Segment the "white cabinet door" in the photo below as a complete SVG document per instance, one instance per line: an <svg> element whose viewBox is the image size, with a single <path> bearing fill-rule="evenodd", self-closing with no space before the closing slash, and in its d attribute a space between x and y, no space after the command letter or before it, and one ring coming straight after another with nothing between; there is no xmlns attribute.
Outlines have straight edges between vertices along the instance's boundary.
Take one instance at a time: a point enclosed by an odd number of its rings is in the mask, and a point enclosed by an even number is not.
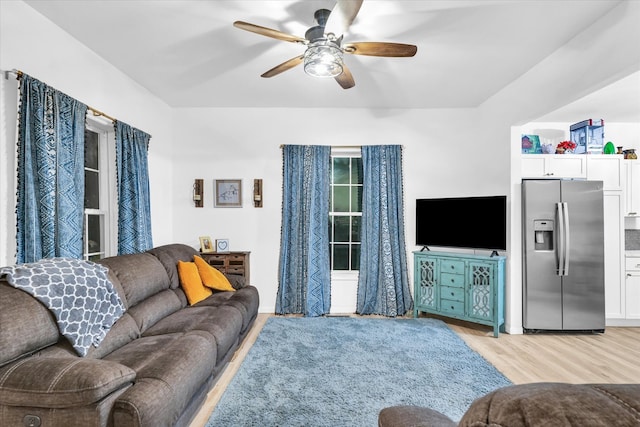
<svg viewBox="0 0 640 427"><path fill-rule="evenodd" d="M536 154L528 155L524 154L521 159L521 170L523 178L586 178L586 155L554 155Z"/></svg>
<svg viewBox="0 0 640 427"><path fill-rule="evenodd" d="M626 304L626 319L640 319L640 257L627 256L626 259Z"/></svg>
<svg viewBox="0 0 640 427"><path fill-rule="evenodd" d="M622 212L624 205L623 196L621 191L615 191L611 192L604 192L604 226L605 246L604 250L605 276L605 317L608 319L625 319L625 290L624 286L625 282L623 275L625 270L624 237L624 224Z"/></svg>
<svg viewBox="0 0 640 427"><path fill-rule="evenodd" d="M634 272L627 272L626 283L626 319L640 319L640 271L636 271Z"/></svg>
<svg viewBox="0 0 640 427"><path fill-rule="evenodd" d="M640 160L624 160L625 173L626 179L625 187L626 207L625 212L626 216L640 216Z"/></svg>
<svg viewBox="0 0 640 427"><path fill-rule="evenodd" d="M587 180L598 180L603 181L603 189L606 191L610 190L617 191L622 190L625 180L622 155L587 155Z"/></svg>
<svg viewBox="0 0 640 427"><path fill-rule="evenodd" d="M523 155L521 159L521 170L523 178L540 178L545 177L545 155Z"/></svg>

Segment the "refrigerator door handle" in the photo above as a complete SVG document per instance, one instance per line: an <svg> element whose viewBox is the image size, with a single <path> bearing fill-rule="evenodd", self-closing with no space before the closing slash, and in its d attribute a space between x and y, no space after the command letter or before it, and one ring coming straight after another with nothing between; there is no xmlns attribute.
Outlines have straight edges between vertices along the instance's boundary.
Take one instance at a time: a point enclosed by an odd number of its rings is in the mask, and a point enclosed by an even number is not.
<svg viewBox="0 0 640 427"><path fill-rule="evenodd" d="M565 236L564 238L565 242L564 247L564 270L563 275L566 276L569 274L570 252L570 223L569 218L568 203L564 202L563 205L564 205L563 209L564 229Z"/></svg>
<svg viewBox="0 0 640 427"><path fill-rule="evenodd" d="M557 266L557 275L562 276L564 271L565 265L565 228L563 203L559 202L556 205L557 220L556 223L558 227L557 234L557 246L556 250Z"/></svg>

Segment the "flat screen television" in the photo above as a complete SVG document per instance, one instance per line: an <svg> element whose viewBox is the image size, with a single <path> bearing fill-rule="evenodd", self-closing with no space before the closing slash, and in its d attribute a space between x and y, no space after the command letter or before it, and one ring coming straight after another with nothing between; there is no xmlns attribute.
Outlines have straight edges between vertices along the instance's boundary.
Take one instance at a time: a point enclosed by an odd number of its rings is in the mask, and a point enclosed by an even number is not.
<svg viewBox="0 0 640 427"><path fill-rule="evenodd" d="M496 250L506 250L506 196L491 196L416 199L416 246L431 246L476 249Z"/></svg>

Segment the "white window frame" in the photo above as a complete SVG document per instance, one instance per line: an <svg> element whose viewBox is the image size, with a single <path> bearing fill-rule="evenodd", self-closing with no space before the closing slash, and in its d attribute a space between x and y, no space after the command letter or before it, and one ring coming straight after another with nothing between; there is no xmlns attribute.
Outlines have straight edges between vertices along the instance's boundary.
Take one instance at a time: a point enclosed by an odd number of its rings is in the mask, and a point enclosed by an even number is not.
<svg viewBox="0 0 640 427"><path fill-rule="evenodd" d="M102 237L103 247L101 251L88 253L88 243L87 230L83 227L83 258L87 259L96 254L100 254L105 257L117 255L117 202L115 134L112 122L106 119L99 117L88 116L86 122L87 130L97 133L99 137L98 143L99 159L99 182L100 190L99 209L84 209L83 225L87 223L88 215L99 215L103 216L102 225Z"/></svg>
<svg viewBox="0 0 640 427"><path fill-rule="evenodd" d="M342 157L361 158L362 156L360 147L331 147L331 167L333 166L333 157ZM335 270L331 269L331 278L332 282L340 282L353 283L354 279L356 282L359 275L359 270ZM330 224L330 217L335 214L344 215L344 212L330 212L327 220ZM333 177L331 177L331 191L333 191ZM356 214L350 213L354 216L361 216L361 212Z"/></svg>

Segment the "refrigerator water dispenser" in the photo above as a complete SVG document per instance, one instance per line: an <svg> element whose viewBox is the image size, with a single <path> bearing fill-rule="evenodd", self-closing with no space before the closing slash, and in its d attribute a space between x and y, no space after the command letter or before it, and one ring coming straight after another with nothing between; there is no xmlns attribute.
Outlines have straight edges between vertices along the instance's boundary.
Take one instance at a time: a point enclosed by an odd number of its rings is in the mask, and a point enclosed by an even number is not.
<svg viewBox="0 0 640 427"><path fill-rule="evenodd" d="M554 220L534 220L534 225L533 229L534 233L534 245L535 251L553 251L554 225Z"/></svg>

